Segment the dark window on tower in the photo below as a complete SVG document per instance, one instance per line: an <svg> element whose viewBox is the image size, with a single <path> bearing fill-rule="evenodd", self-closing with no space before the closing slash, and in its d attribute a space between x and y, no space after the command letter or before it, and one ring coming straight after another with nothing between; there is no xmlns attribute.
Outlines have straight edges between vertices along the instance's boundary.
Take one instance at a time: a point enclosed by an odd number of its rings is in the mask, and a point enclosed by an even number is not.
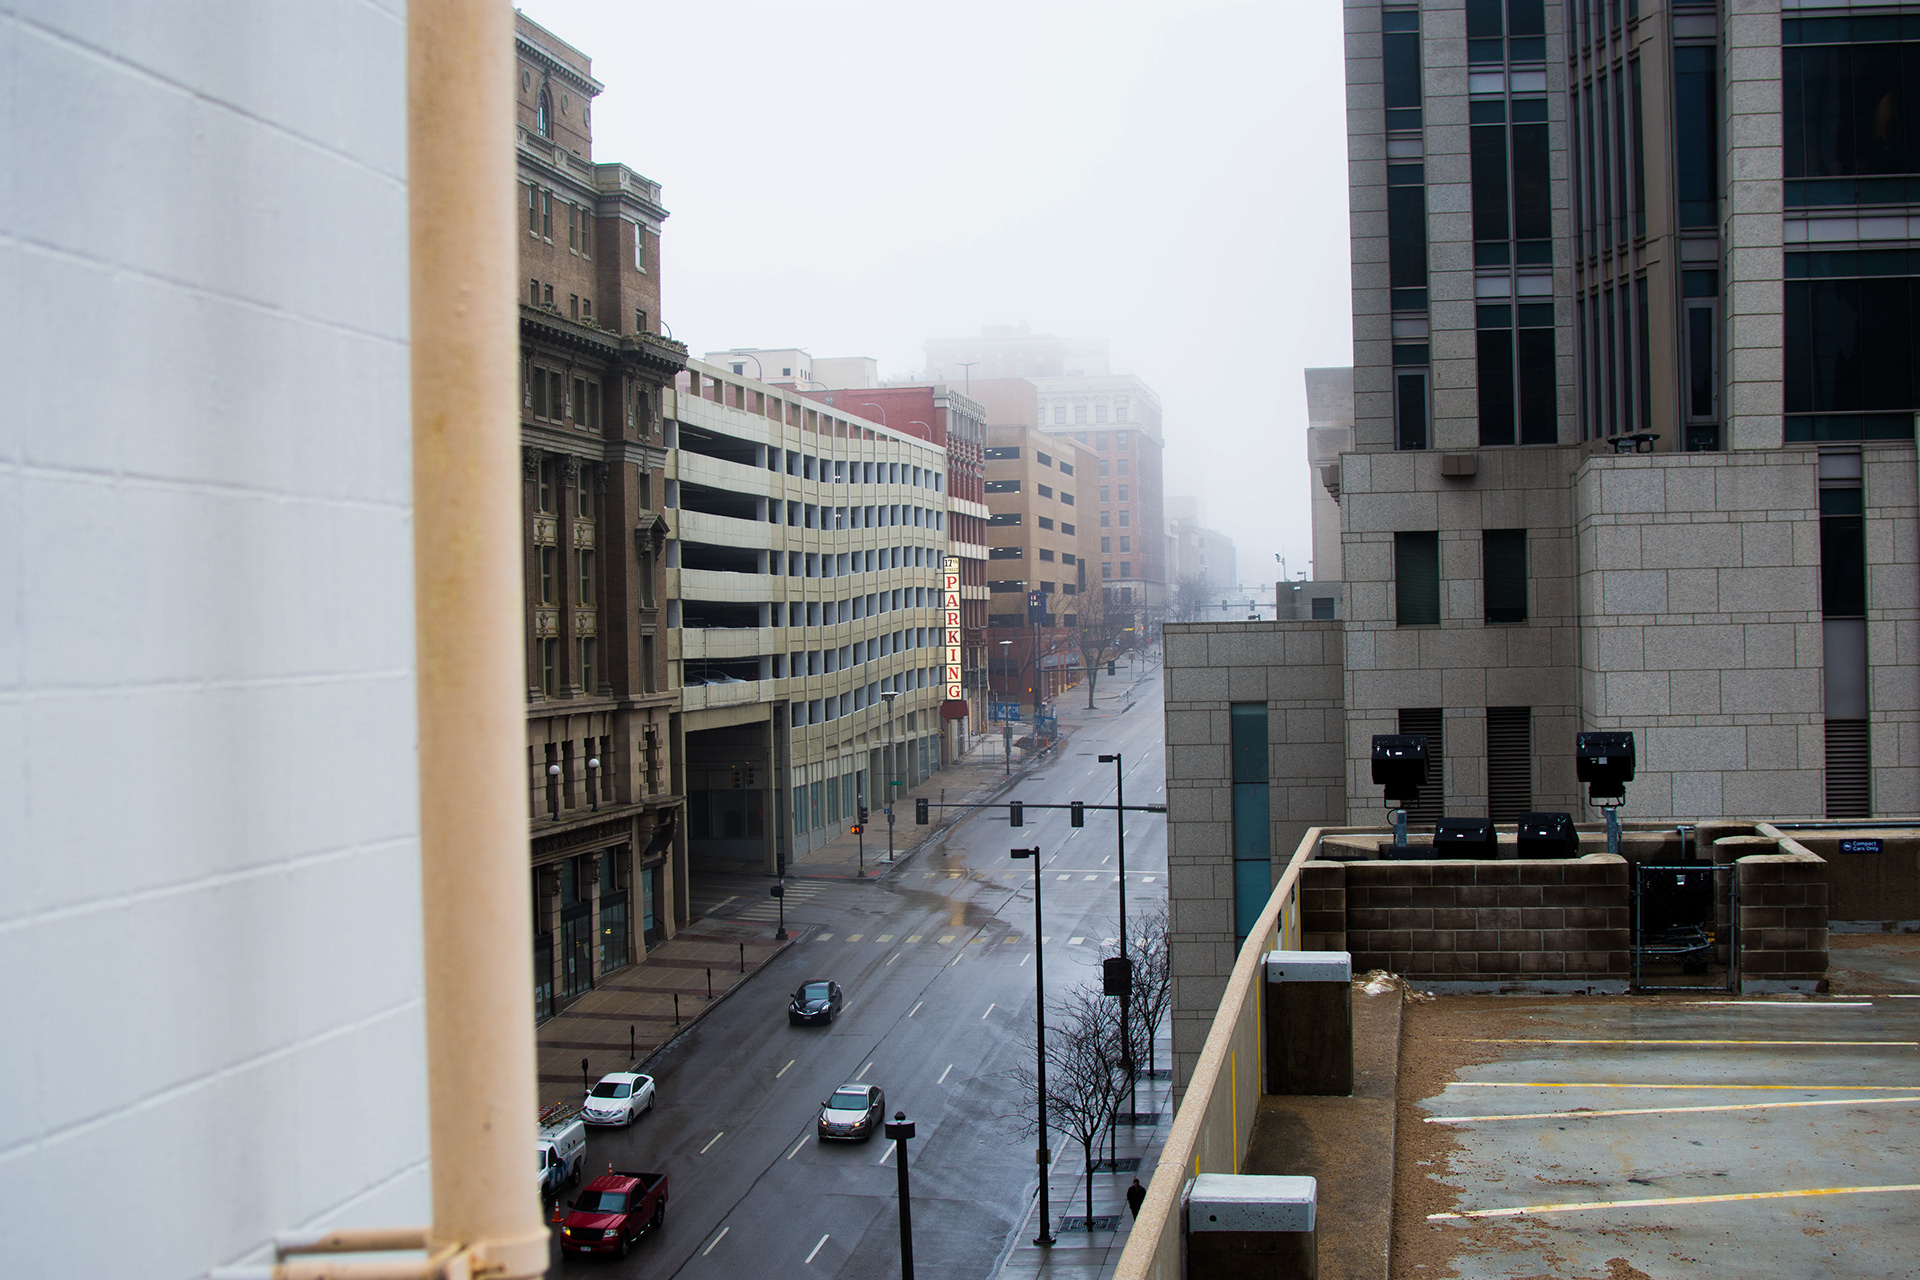
<svg viewBox="0 0 1920 1280"><path fill-rule="evenodd" d="M1388 189L1389 282L1392 289L1425 289L1427 281L1425 206L1424 186L1395 186Z"/></svg>
<svg viewBox="0 0 1920 1280"><path fill-rule="evenodd" d="M1470 103L1470 162L1472 233L1475 241L1504 241L1509 238L1507 133L1504 101Z"/></svg>
<svg viewBox="0 0 1920 1280"><path fill-rule="evenodd" d="M1551 236L1551 216L1547 104L1544 99L1515 100L1513 107L1512 143L1514 219L1514 236L1521 241L1546 240ZM1520 260L1526 262L1534 260L1524 253Z"/></svg>
<svg viewBox="0 0 1920 1280"><path fill-rule="evenodd" d="M1834 488L1820 490L1821 584L1821 605L1824 618L1860 618L1865 616L1865 565L1863 499L1861 489Z"/></svg>
<svg viewBox="0 0 1920 1280"><path fill-rule="evenodd" d="M1687 45L1674 48L1675 183L1681 227L1710 227L1717 224L1717 48Z"/></svg>
<svg viewBox="0 0 1920 1280"><path fill-rule="evenodd" d="M1642 109L1641 65L1637 59L1628 64L1631 97L1630 110L1632 185L1632 217L1633 233L1638 237L1646 234L1644 136Z"/></svg>
<svg viewBox="0 0 1920 1280"><path fill-rule="evenodd" d="M1477 307L1476 347L1479 406L1479 441L1484 446L1515 444L1516 413L1521 444L1554 443L1557 439L1557 403L1553 304L1526 302L1516 306L1492 304Z"/></svg>
<svg viewBox="0 0 1920 1280"><path fill-rule="evenodd" d="M1787 179L1920 174L1920 133L1906 121L1905 101L1920 88L1920 43L1891 42L1920 35L1911 18L1789 20L1783 23L1782 75L1783 167ZM1910 199L1898 184L1789 183L1786 204L1905 203Z"/></svg>
<svg viewBox="0 0 1920 1280"><path fill-rule="evenodd" d="M1517 623L1527 621L1527 568L1526 531L1522 529L1483 531L1483 574L1484 620L1488 623Z"/></svg>
<svg viewBox="0 0 1920 1280"><path fill-rule="evenodd" d="M1440 602L1437 532L1397 532L1395 536L1394 566L1396 594L1396 624L1400 626L1435 625L1440 622Z"/></svg>
<svg viewBox="0 0 1920 1280"><path fill-rule="evenodd" d="M1426 449L1428 442L1427 424L1428 404L1428 372L1424 369L1408 369L1396 368L1394 377L1395 393L1396 447L1403 450Z"/></svg>
<svg viewBox="0 0 1920 1280"><path fill-rule="evenodd" d="M1421 74L1419 12L1402 10L1382 13L1383 88L1387 130L1421 128Z"/></svg>

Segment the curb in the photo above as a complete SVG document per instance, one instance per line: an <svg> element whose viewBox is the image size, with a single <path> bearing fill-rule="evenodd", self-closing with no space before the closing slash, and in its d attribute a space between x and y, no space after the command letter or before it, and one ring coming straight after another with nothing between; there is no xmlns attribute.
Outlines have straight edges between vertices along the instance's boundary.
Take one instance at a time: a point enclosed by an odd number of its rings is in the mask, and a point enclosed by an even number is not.
<svg viewBox="0 0 1920 1280"><path fill-rule="evenodd" d="M632 1069L653 1075L652 1063L675 1045L714 1009L723 1004L767 969L772 961L791 949L812 926L799 925L790 931L793 935L765 957L752 973L746 975L726 991L708 1003L694 1016L678 1027L670 1037L656 1046L645 1057L634 1059Z"/></svg>

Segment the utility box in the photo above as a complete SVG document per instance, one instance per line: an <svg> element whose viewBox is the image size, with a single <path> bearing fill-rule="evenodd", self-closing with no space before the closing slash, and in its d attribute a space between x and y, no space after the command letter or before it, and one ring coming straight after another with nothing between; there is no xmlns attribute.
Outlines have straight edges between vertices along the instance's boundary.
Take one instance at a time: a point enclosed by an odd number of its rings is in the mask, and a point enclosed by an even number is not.
<svg viewBox="0 0 1920 1280"><path fill-rule="evenodd" d="M1350 952L1275 950L1265 956L1265 1092L1274 1095L1351 1095L1353 1087L1352 966Z"/></svg>
<svg viewBox="0 0 1920 1280"><path fill-rule="evenodd" d="M1186 1276L1211 1280L1317 1280L1316 1208L1318 1183L1313 1177L1203 1174L1190 1180L1183 1195Z"/></svg>

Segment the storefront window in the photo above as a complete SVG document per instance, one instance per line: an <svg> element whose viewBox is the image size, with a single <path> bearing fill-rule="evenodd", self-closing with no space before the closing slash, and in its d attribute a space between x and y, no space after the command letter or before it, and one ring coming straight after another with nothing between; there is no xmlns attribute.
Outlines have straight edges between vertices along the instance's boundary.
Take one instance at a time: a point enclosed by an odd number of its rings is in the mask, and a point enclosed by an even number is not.
<svg viewBox="0 0 1920 1280"><path fill-rule="evenodd" d="M626 894L620 893L602 899L600 910L600 969L603 974L624 966L629 962L628 947L628 911Z"/></svg>

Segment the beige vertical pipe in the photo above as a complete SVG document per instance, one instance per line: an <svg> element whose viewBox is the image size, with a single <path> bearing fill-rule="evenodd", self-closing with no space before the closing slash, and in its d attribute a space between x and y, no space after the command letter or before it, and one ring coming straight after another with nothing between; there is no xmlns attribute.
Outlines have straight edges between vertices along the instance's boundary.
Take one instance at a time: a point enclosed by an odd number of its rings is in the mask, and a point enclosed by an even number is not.
<svg viewBox="0 0 1920 1280"><path fill-rule="evenodd" d="M506 0L409 0L408 87L414 510L422 871L432 1187L431 1247L470 1246L497 1277L543 1275L549 1255L530 1152L536 1124L535 1048L528 1006L531 908L527 855L528 801L522 766L525 688L516 393L517 344L512 12Z"/></svg>

